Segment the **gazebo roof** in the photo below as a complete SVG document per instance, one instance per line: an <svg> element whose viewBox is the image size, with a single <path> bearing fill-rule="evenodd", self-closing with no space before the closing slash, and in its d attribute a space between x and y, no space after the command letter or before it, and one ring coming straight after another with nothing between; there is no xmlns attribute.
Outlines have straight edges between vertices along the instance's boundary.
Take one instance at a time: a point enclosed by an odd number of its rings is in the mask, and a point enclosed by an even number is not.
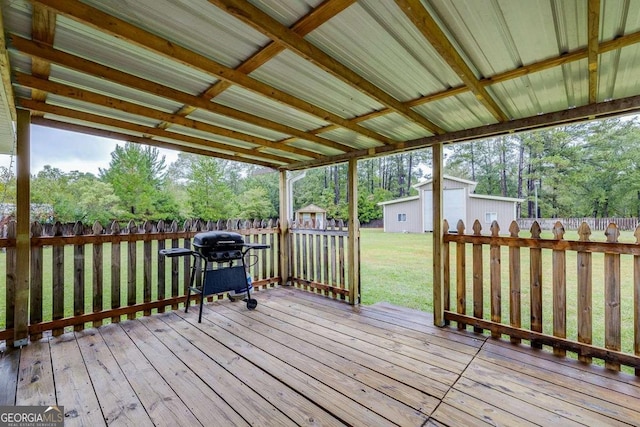
<svg viewBox="0 0 640 427"><path fill-rule="evenodd" d="M34 124L216 156L274 168L297 169L428 146L436 142L454 142L635 111L640 107L640 9L611 1L549 1L347 0L82 0L2 0L2 20L8 49L0 55L3 89L0 93L0 151L11 152L16 107L31 110Z"/></svg>

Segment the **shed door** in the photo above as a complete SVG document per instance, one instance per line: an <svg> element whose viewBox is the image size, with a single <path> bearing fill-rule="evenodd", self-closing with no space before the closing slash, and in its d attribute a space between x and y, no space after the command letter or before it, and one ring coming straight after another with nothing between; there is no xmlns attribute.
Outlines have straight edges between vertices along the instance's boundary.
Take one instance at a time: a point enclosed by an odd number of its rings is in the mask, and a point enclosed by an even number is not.
<svg viewBox="0 0 640 427"><path fill-rule="evenodd" d="M466 193L465 189L447 189L443 191L444 204L443 209L444 218L449 222L450 231L455 231L457 223L460 220L466 221ZM423 219L424 231L433 231L433 216L432 211L433 193L430 189L424 193Z"/></svg>

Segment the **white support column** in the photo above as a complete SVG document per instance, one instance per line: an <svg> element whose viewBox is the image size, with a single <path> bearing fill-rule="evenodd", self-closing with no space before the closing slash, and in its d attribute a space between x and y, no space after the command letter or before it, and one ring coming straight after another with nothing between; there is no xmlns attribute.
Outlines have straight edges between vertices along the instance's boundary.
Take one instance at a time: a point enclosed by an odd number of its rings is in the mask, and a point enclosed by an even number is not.
<svg viewBox="0 0 640 427"><path fill-rule="evenodd" d="M348 165L348 192L349 196L348 205L349 212L348 229L348 269L349 291L349 302L351 305L360 304L360 235L358 215L357 159L350 159Z"/></svg>
<svg viewBox="0 0 640 427"><path fill-rule="evenodd" d="M17 185L16 222L17 235L16 240L16 272L15 291L14 346L19 347L28 344L29 301L30 279L30 147L30 110L17 110L17 135L16 158Z"/></svg>
<svg viewBox="0 0 640 427"><path fill-rule="evenodd" d="M433 207L433 304L434 324L437 326L445 326L444 313L444 259L443 212L443 143L438 143L432 146L432 175L433 197L432 203Z"/></svg>
<svg viewBox="0 0 640 427"><path fill-rule="evenodd" d="M279 248L279 260L281 281L281 285L287 285L290 278L290 255L289 214L291 201L289 197L289 190L286 170L279 170L279 211L280 225Z"/></svg>

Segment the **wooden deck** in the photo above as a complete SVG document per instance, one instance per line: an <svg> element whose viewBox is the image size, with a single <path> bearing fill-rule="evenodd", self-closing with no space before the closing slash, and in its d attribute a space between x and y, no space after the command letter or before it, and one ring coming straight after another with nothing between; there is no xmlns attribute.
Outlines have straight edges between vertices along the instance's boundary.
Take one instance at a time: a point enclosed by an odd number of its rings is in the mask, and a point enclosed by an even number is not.
<svg viewBox="0 0 640 427"><path fill-rule="evenodd" d="M5 351L0 359L0 405L64 405L67 426L130 425L196 425L215 426L238 425L359 425L363 426L480 425L640 425L640 380L633 376L614 373L535 350L468 333L432 327L429 314L384 304L357 308L298 290L281 288L256 293L259 304L255 311L248 311L244 304L221 301L206 306L202 324L197 324L197 310L170 312L41 340L20 350Z"/></svg>

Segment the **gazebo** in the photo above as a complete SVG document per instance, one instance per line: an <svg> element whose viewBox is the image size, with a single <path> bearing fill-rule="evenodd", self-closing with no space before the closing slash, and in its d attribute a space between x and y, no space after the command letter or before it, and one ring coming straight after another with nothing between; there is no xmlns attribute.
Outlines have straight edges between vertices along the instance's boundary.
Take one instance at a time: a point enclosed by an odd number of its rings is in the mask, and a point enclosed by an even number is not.
<svg viewBox="0 0 640 427"><path fill-rule="evenodd" d="M112 330L113 357L123 364L103 368L114 377L90 377L101 406L108 397L115 377L139 391L156 377L135 377L151 365L170 369L175 360L154 358L161 352L158 331L167 331L178 359L188 352L185 339L203 338L201 350L212 358L239 350L243 372L231 368L221 389L215 388L199 352L183 378L178 373L152 391L158 400L121 405L121 413L103 411L102 423L145 406L148 413L128 420L158 422L179 412L154 413L151 409L183 402L186 422L241 424L252 394L270 390L280 399L276 411L265 403L262 422L277 411L277 422L343 424L460 424L491 408L502 416L540 416L528 402L513 403L518 389L501 383L506 371L525 360L549 367L556 361L492 343L480 331L530 342L532 347L552 346L557 355L576 351L583 363L599 357L612 369L640 368L640 326L636 316L633 353L622 352L619 343L619 255L640 256L636 246L617 242L615 227L608 231L608 246L591 242L585 229L579 242L564 242L561 225L554 229L555 241L543 240L534 226L531 238L520 238L516 228L505 238L496 229L450 235L443 221L443 147L448 144L637 112L640 108L640 9L627 1L591 0L570 1L326 0L3 0L1 9L0 96L0 152L15 153L17 168L17 220L0 244L7 249L7 325L0 335L12 347L25 346L22 362L11 359L0 372L18 372L17 364L46 360L66 383L54 382L67 390L85 390L63 375L63 362L103 356L110 350L98 342L100 335ZM277 224L166 224L103 228L97 224L89 234L79 225L71 236L55 228L51 237L29 222L30 125L38 125L250 163L280 171L280 218ZM319 304L309 293L294 297L287 309L273 299L272 321L299 323L295 343L304 347L304 327L312 317L342 320L342 334L352 329L373 332L374 318L387 333L408 337L374 351L364 335L357 351L367 351L366 357L345 367L323 352L334 368L315 370L307 359L292 359L284 346L278 355L256 356L220 316L234 317L235 308L224 307L208 316L221 324L205 331L176 314L135 320L137 313L149 314L182 304L178 286L186 266L158 261L152 245L187 243L195 231L216 228L246 229L251 239L273 243L272 257L260 258L263 284L295 284L331 298ZM359 312L333 299L359 303L359 232L357 218L357 166L360 159L429 147L433 155L433 258L422 260L431 265L433 292L433 316L406 312L384 305ZM288 176L292 171L348 162L349 221L332 235L296 234L289 229ZM615 403L602 404L604 414L578 410L572 422L638 421L638 383L607 372L592 380L602 393L615 389ZM491 316L476 309L466 312L465 246L481 256L483 245L491 255ZM520 321L520 264L514 261L509 272L511 310L508 322L500 313L500 247L516 260L522 247L530 251L531 315L528 329ZM605 254L607 323L603 347L592 344L590 329L591 253ZM129 301L85 300L85 260L91 254L93 272L111 271L113 278L128 270ZM584 269L578 272L581 294L578 338L566 339L566 308L562 268L566 251L574 251ZM542 330L542 250L553 252L554 332ZM385 388L383 383L360 388L347 382L386 369L375 361L394 349L403 354L390 376L403 371L401 383ZM43 318L41 272L44 247L51 248L54 281L52 319ZM421 365L430 356L409 350L428 335L452 356L439 367ZM565 413L552 396L563 394L557 386L539 385L547 393L545 422L562 422ZM187 399L194 388L217 396L213 419ZM328 334L305 354L333 350L349 342ZM136 289L136 241L144 245L143 288ZM410 358L419 358L421 373L438 376L436 383L413 381ZM56 338L48 356L38 357L37 339L51 331ZM65 280L74 282L73 315L64 314ZM64 259L65 247L73 253L73 278L67 277L56 260ZM263 318L248 320L238 314L243 333L261 331ZM473 268L473 296L482 302L483 271ZM126 326L109 325L82 333L86 323L118 322L124 314L131 320ZM81 347L59 338L73 325ZM486 373L487 389L469 398ZM121 248L128 248L129 266L120 265ZM98 277L92 282L97 295L106 285ZM313 381L297 373L306 366L312 372ZM391 396L402 404L375 405ZM111 296L125 290L113 279ZM572 367L571 375L577 382L583 368ZM298 367L283 375L282 362ZM339 378L326 390L332 369ZM570 393L579 394L590 388L582 384ZM439 329L454 321L460 330ZM488 365L506 363L495 374ZM232 355L215 366L234 363ZM509 366L503 359L523 358ZM286 287L273 294L291 295ZM108 245L112 259L101 252ZM149 359L137 358L136 348ZM75 401L82 408L81 391Z"/></svg>

